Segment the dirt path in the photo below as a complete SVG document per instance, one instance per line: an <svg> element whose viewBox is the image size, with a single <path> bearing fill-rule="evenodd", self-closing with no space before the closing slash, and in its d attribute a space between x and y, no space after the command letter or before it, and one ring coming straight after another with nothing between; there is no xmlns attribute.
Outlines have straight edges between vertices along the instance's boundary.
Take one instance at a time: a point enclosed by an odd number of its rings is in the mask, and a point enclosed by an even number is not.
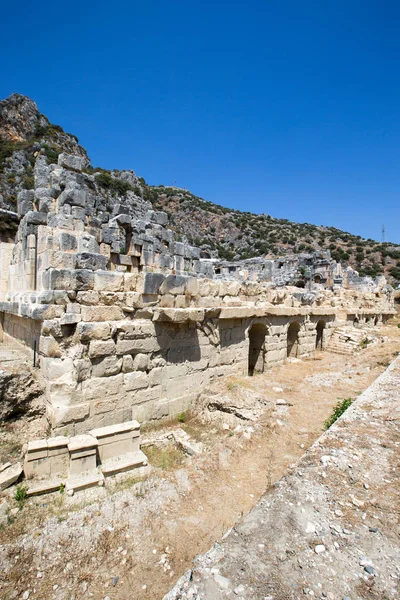
<svg viewBox="0 0 400 600"><path fill-rule="evenodd" d="M118 600L161 599L190 564L194 556L205 551L244 514L249 511L269 485L282 477L321 433L323 425L339 398L354 397L368 387L393 359L400 349L400 330L392 325L381 329L381 335L390 335L391 341L369 347L353 357L322 353L305 360L284 365L252 378L237 378L220 385L228 395L230 386L237 384L255 390L273 400L284 399L291 407L284 406L268 418L262 419L254 432L235 433L190 423L187 430L197 432L206 448L202 454L171 470L156 470L149 481L132 485L132 481L117 486L112 490L101 490L72 498L57 496L31 501L17 514L14 521L0 532L0 561L3 567L0 577L0 596L3 600L20 597L23 592L30 591L29 598L77 600L86 598Z"/></svg>

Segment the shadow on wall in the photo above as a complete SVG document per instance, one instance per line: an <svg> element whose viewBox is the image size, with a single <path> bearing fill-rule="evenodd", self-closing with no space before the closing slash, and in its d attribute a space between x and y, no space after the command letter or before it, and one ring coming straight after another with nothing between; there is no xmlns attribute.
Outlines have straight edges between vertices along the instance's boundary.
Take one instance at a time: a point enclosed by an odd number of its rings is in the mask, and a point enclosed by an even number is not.
<svg viewBox="0 0 400 600"><path fill-rule="evenodd" d="M265 339L268 332L266 325L258 323L252 326L249 331L249 344L248 367L248 372L249 376L253 376L256 373L263 373L265 364Z"/></svg>
<svg viewBox="0 0 400 600"><path fill-rule="evenodd" d="M187 362L195 362L200 361L201 357L200 345L198 335L198 330L194 324L185 324L183 327L182 324L162 323L155 323L155 329L157 341L160 348L160 355L169 363L175 364Z"/></svg>
<svg viewBox="0 0 400 600"><path fill-rule="evenodd" d="M324 346L324 330L326 326L325 320L321 320L317 322L316 331L316 346L315 344L316 349L318 349L323 350Z"/></svg>
<svg viewBox="0 0 400 600"><path fill-rule="evenodd" d="M287 357L297 357L298 353L298 349L299 343L298 335L300 330L300 324L297 322L292 322L289 326L287 333Z"/></svg>

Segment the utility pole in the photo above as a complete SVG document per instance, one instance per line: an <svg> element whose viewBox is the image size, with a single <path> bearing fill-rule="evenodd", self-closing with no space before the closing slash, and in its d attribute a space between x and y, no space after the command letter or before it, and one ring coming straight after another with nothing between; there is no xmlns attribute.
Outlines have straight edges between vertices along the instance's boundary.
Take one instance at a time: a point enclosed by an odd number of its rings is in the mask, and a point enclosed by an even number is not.
<svg viewBox="0 0 400 600"><path fill-rule="evenodd" d="M381 240L383 244L385 241L385 234L386 228L385 230L385 225L382 225L382 233Z"/></svg>

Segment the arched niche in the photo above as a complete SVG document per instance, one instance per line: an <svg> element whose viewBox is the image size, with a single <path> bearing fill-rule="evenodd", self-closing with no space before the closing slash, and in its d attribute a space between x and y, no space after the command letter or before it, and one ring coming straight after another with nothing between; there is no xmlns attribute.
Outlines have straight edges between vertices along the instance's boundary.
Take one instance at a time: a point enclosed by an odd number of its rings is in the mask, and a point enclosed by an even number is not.
<svg viewBox="0 0 400 600"><path fill-rule="evenodd" d="M265 339L268 332L266 325L262 323L257 323L252 325L249 331L249 343L248 366L248 374L252 376L256 373L260 373L264 372L265 362Z"/></svg>

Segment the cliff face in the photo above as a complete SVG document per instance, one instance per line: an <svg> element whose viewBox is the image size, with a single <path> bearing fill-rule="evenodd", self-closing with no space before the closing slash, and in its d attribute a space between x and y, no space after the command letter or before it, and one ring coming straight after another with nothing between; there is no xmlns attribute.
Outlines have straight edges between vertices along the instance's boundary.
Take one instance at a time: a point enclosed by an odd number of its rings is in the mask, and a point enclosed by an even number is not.
<svg viewBox="0 0 400 600"><path fill-rule="evenodd" d="M277 257L300 252L310 252L329 249L333 258L358 270L361 275L375 276L381 274L391 277L392 282L400 281L400 247L392 244L381 244L371 239L367 240L335 228L296 223L283 219L276 219L266 214L259 215L229 209L206 201L185 190L160 186L150 186L132 171L111 171L92 168L86 152L74 135L64 132L61 126L52 124L46 116L41 113L33 100L19 94L15 94L0 102L0 209L16 212L18 194L22 189L34 189L34 164L39 153L45 157L48 164L57 163L58 155L63 152L84 158L87 163L86 173L100 173L96 178L99 188L111 209L115 203L124 203L127 194L134 195L140 205L143 201L151 202L154 208L168 212L171 228L179 235L186 237L190 243L201 247L211 255L231 260L235 260L259 256ZM8 238L15 229L15 223L11 222L7 224ZM2 213L0 220L9 219Z"/></svg>
<svg viewBox="0 0 400 600"><path fill-rule="evenodd" d="M13 142L23 142L34 136L36 130L40 127L47 127L48 121L39 111L35 103L30 99L19 94L14 94L7 99L0 101L0 136L4 139Z"/></svg>
<svg viewBox="0 0 400 600"><path fill-rule="evenodd" d="M33 188L33 167L36 154L42 150L51 162L57 162L58 153L65 152L87 158L87 154L84 148L80 146L76 136L64 132L60 126L51 124L46 116L40 113L34 101L27 97L19 94L13 94L7 99L0 101L0 209L15 211L17 198L19 191Z"/></svg>

